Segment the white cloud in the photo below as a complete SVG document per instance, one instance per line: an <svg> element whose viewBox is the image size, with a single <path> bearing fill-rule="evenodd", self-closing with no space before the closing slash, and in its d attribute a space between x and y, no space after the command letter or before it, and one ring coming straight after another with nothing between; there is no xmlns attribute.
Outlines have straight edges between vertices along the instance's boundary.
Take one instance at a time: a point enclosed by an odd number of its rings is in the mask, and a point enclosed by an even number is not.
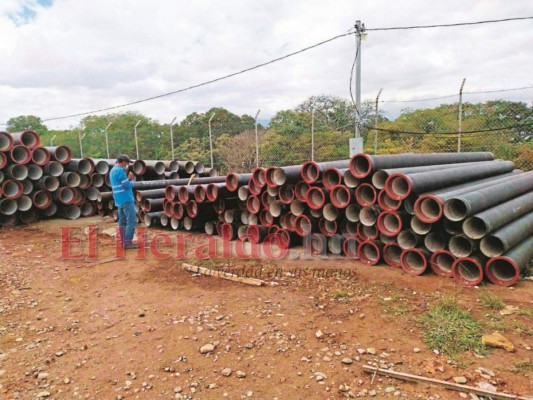
<svg viewBox="0 0 533 400"><path fill-rule="evenodd" d="M42 7L36 0L3 0L0 9L0 123L14 116L30 114L48 118L113 106L172 91L218 77L277 57L347 31L357 18L364 21L367 28L457 22L533 15L533 3L526 0L504 1L450 0L446 2L365 0L336 0L332 2L296 0L289 2L279 0L255 2L241 0L223 1L165 2L161 0L109 1L58 0L50 7ZM383 100L412 99L445 95L456 92L463 77L467 77L466 91L531 85L530 70L533 63L531 20L469 27L383 32L370 32L362 50L363 69L362 98L374 98L381 87ZM262 118L270 117L278 110L293 107L311 95L326 94L349 97L349 74L354 54L354 39L350 36L263 68L201 88L123 109L137 111L165 123L175 115L181 118L194 111L201 112L216 106L222 106L238 114L253 114L260 108ZM27 6L36 12L35 18L17 24L12 18ZM505 93L505 98L531 101L533 90ZM73 126L78 123L79 117L47 123L50 128ZM404 107L389 102L384 108L394 111Z"/></svg>

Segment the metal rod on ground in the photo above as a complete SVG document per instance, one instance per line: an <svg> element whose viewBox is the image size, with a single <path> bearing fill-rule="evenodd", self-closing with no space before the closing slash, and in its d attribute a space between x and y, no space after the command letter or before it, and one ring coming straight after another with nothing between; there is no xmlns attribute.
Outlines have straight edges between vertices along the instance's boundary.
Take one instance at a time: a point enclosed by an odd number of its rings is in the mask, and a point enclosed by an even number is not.
<svg viewBox="0 0 533 400"><path fill-rule="evenodd" d="M173 131L173 125L175 122L177 117L174 117L170 123L170 130L171 148L171 152L172 160L174 160L175 159L174 154L174 148Z"/></svg>
<svg viewBox="0 0 533 400"><path fill-rule="evenodd" d="M259 149L258 130L258 126L257 119L259 114L261 110L259 109L256 114L255 117L255 132L256 150L256 167L259 167Z"/></svg>
<svg viewBox="0 0 533 400"><path fill-rule="evenodd" d="M458 148L457 152L461 152L461 143L462 123L462 100L463 90L466 79L467 78L464 78L461 85L459 95L459 100L458 129Z"/></svg>
<svg viewBox="0 0 533 400"><path fill-rule="evenodd" d="M140 159L139 154L138 137L137 132L137 128L138 126L141 122L141 120L139 120L134 127L135 144L136 146L136 158L138 161L139 157Z"/></svg>
<svg viewBox="0 0 533 400"><path fill-rule="evenodd" d="M213 152L212 133L211 122L215 116L216 114L217 113L213 113L208 122L209 131L209 135L210 153L210 157L211 167L212 169L214 165L213 156Z"/></svg>
<svg viewBox="0 0 533 400"><path fill-rule="evenodd" d="M378 140L378 130L379 114L379 98L381 94L383 89L380 89L376 98L375 105L375 125L374 146L374 154L377 154Z"/></svg>

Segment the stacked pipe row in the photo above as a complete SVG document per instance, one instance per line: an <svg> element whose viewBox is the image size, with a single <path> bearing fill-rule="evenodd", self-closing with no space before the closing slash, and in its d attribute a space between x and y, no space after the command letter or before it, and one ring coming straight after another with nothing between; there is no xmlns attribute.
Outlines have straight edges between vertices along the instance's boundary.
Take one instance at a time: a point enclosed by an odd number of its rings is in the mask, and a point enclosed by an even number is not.
<svg viewBox="0 0 533 400"><path fill-rule="evenodd" d="M42 147L40 134L31 129L11 134L0 130L0 226L12 226L19 223L26 224L34 222L43 217L59 217L71 219L94 215L98 211L102 216L113 210L97 202L100 192L110 193L109 173L116 160L87 158L73 159L73 151L68 146ZM190 161L168 161L138 160L131 166L139 181L145 181L161 179L173 179L195 175L217 175L216 169L206 169L202 163Z"/></svg>
<svg viewBox="0 0 533 400"><path fill-rule="evenodd" d="M373 156L358 154L349 159L325 163L308 162L302 165L282 167L257 168L249 174L230 174L225 178L174 181L163 189L163 181L156 186L143 181L136 184L136 198L139 204L139 217L147 226L160 225L174 229L199 230L231 240L239 239L256 243L274 239L284 247L301 243L314 254L341 254L375 266L382 260L391 267L401 267L407 274L418 275L431 271L439 275L449 277L464 285L477 285L485 278L498 285L514 285L533 256L533 174L515 170L512 162L493 159L492 153L445 153L385 155Z"/></svg>

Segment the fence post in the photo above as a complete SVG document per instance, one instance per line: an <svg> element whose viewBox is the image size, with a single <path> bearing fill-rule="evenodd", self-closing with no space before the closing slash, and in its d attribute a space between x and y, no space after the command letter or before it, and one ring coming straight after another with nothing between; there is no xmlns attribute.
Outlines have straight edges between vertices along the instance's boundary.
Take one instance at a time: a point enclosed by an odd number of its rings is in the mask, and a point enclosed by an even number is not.
<svg viewBox="0 0 533 400"><path fill-rule="evenodd" d="M314 127L315 113L315 109L313 105L312 109L311 118L312 116L311 125L311 161L314 161Z"/></svg>
<svg viewBox="0 0 533 400"><path fill-rule="evenodd" d="M210 154L210 158L211 168L213 168L214 163L213 156L213 152L212 133L211 122L215 116L216 114L216 112L214 112L208 121L209 133Z"/></svg>
<svg viewBox="0 0 533 400"><path fill-rule="evenodd" d="M175 160L174 153L174 148L173 131L173 125L175 122L177 117L174 117L170 123L170 130L171 148L171 154L173 162Z"/></svg>
<svg viewBox="0 0 533 400"><path fill-rule="evenodd" d="M255 132L256 150L256 166L258 169L259 165L259 150L258 131L258 126L257 119L259 114L261 110L259 109L256 114L255 117Z"/></svg>
<svg viewBox="0 0 533 400"><path fill-rule="evenodd" d="M138 161L139 157L139 152L138 141L137 128L138 126L141 122L141 120L139 120L134 127L135 147L136 145L136 158Z"/></svg>
<svg viewBox="0 0 533 400"><path fill-rule="evenodd" d="M107 159L110 159L109 147L108 138L108 134L107 130L111 125L113 122L112 120L106 127L104 130L105 134L106 145L107 155Z"/></svg>
<svg viewBox="0 0 533 400"><path fill-rule="evenodd" d="M462 124L462 98L463 90L466 79L467 78L464 78L461 85L459 95L459 104L458 125L458 145L457 152L461 152L461 144Z"/></svg>
<svg viewBox="0 0 533 400"><path fill-rule="evenodd" d="M80 158L84 158L83 156L83 152L82 141L85 136L85 134L81 135L81 128L78 132L79 141L80 153Z"/></svg>
<svg viewBox="0 0 533 400"><path fill-rule="evenodd" d="M380 89L377 95L375 103L375 125L374 146L374 154L377 154L378 140L378 132L379 112L379 98L381 94L383 89Z"/></svg>
<svg viewBox="0 0 533 400"><path fill-rule="evenodd" d="M53 142L57 135L54 135L51 140L50 142L50 146L53 147Z"/></svg>

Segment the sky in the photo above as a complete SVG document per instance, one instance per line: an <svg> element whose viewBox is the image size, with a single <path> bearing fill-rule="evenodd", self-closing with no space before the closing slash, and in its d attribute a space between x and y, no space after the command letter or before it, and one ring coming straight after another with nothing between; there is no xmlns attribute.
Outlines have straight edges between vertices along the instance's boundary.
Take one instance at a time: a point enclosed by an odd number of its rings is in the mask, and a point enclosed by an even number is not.
<svg viewBox="0 0 533 400"><path fill-rule="evenodd" d="M231 0L164 1L160 0L1 0L0 8L0 124L17 115L36 115L44 120L115 106L174 91L238 71L273 59L347 32L360 20L369 28L440 24L533 16L533 2L529 0L449 0L445 2L422 0L334 0L330 1L308 0ZM533 20L450 28L394 31L369 31L361 49L362 71L361 91L363 100L374 99L382 88L380 108L391 115L406 107L427 107L458 100L454 98L430 102L417 100L457 94L462 80L466 77L465 92L496 90L533 86ZM213 107L223 107L237 114L259 115L262 120L271 118L277 111L294 108L310 96L321 94L350 98L350 74L355 54L355 36L349 35L268 66L196 89L115 110L139 112L162 123L169 123L175 116L180 120L192 112L204 112ZM498 98L533 103L533 92L531 88L495 94L465 95L466 101L481 101ZM50 130L78 126L82 116L44 122Z"/></svg>

